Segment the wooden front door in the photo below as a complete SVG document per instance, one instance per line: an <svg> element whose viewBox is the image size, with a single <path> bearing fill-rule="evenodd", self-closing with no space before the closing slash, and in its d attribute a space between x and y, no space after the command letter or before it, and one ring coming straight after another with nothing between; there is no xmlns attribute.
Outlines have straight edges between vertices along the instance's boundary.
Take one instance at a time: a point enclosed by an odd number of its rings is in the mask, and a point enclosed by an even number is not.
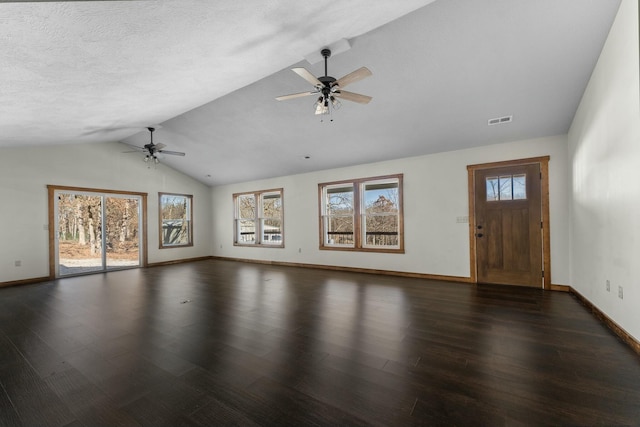
<svg viewBox="0 0 640 427"><path fill-rule="evenodd" d="M542 288L543 267L541 177L540 163L525 164L474 170L474 203L475 209L474 220L477 279L478 283L490 283L528 286Z"/></svg>

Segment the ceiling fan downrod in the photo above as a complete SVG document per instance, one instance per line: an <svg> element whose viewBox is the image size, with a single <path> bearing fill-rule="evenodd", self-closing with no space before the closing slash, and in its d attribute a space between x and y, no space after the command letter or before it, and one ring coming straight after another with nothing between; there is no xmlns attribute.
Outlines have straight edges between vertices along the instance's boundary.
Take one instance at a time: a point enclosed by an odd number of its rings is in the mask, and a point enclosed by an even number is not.
<svg viewBox="0 0 640 427"><path fill-rule="evenodd" d="M331 55L331 50L327 48L325 48L321 50L321 54L324 58L325 70L325 77L328 76L328 69L327 62L328 64L328 59Z"/></svg>

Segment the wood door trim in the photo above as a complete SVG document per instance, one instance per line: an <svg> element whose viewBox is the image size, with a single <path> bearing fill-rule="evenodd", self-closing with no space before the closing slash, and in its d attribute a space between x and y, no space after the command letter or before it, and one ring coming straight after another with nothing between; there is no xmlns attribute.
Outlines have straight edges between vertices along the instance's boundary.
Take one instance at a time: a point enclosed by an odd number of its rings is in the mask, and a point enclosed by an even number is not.
<svg viewBox="0 0 640 427"><path fill-rule="evenodd" d="M141 197L142 233L142 248L143 254L140 267L147 267L148 263L148 251L147 212L147 193L141 192L123 191L77 187L51 185L47 185L48 195L48 209L49 253L49 280L55 280L55 214L56 216L54 197L56 190L75 192L86 192L108 194L113 194L137 196Z"/></svg>
<svg viewBox="0 0 640 427"><path fill-rule="evenodd" d="M478 283L477 274L477 251L474 226L475 222L475 172L479 170L513 166L520 166L530 164L539 164L541 175L541 190L542 224L543 239L542 243L543 257L543 268L544 272L543 283L543 287L546 291L551 289L551 269L550 246L550 225L549 202L549 174L548 163L551 156L542 156L529 158L513 160L470 165L467 166L468 176L469 229L470 265L470 278L472 283Z"/></svg>

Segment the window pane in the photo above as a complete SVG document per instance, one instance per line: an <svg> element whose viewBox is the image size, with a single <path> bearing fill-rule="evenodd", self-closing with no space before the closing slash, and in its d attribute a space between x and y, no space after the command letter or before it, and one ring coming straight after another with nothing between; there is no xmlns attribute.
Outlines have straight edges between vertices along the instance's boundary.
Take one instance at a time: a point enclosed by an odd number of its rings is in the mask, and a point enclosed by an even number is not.
<svg viewBox="0 0 640 427"><path fill-rule="evenodd" d="M262 218L281 218L282 204L281 194L279 193L270 193L263 195L262 210Z"/></svg>
<svg viewBox="0 0 640 427"><path fill-rule="evenodd" d="M281 220L277 219L263 219L262 222L262 243L265 244L282 245L282 224Z"/></svg>
<svg viewBox="0 0 640 427"><path fill-rule="evenodd" d="M499 181L497 177L486 177L486 197L487 201L495 201L499 200L499 193L498 188Z"/></svg>
<svg viewBox="0 0 640 427"><path fill-rule="evenodd" d="M252 244L255 243L255 220L238 220L238 243Z"/></svg>
<svg viewBox="0 0 640 427"><path fill-rule="evenodd" d="M527 199L526 190L526 174L520 175L513 175L513 199L518 200Z"/></svg>
<svg viewBox="0 0 640 427"><path fill-rule="evenodd" d="M365 215L365 227L366 245L381 246L399 246L398 216L390 214L384 215L369 215Z"/></svg>
<svg viewBox="0 0 640 427"><path fill-rule="evenodd" d="M512 200L512 176L501 176L499 179L500 194L499 196L500 200Z"/></svg>
<svg viewBox="0 0 640 427"><path fill-rule="evenodd" d="M160 201L161 231L161 247L187 246L192 244L191 239L192 234L191 225L192 214L191 211L191 204L192 196L187 195L165 194L160 194Z"/></svg>
<svg viewBox="0 0 640 427"><path fill-rule="evenodd" d="M363 217L362 226L363 234L365 238L364 244L368 246L398 246L398 224L399 200L398 181L394 182L369 182L363 184L363 201L365 209L365 214Z"/></svg>
<svg viewBox="0 0 640 427"><path fill-rule="evenodd" d="M398 185L397 181L392 183L372 183L364 185L364 201L366 213L387 213L392 212L396 213L399 211L398 202Z"/></svg>
<svg viewBox="0 0 640 427"><path fill-rule="evenodd" d="M353 216L334 216L326 218L326 244L333 245L333 244L340 245L354 245L354 235L353 231L354 220Z"/></svg>
<svg viewBox="0 0 640 427"><path fill-rule="evenodd" d="M330 245L354 245L354 189L353 184L344 184L337 186L326 188L326 197L325 202L326 206L325 229L325 244Z"/></svg>
<svg viewBox="0 0 640 427"><path fill-rule="evenodd" d="M238 212L239 218L246 219L251 219L255 218L256 214L256 204L254 195L241 195L237 197L238 203Z"/></svg>
<svg viewBox="0 0 640 427"><path fill-rule="evenodd" d="M326 210L327 215L338 215L353 214L354 206L354 202L353 197L354 193L352 185L347 187L333 188L327 189L327 212Z"/></svg>

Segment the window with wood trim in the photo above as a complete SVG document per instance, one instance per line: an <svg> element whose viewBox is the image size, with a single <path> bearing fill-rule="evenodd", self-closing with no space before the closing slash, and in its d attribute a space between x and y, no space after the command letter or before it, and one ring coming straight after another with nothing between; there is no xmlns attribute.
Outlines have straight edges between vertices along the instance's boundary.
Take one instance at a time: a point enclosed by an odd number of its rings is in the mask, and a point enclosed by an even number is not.
<svg viewBox="0 0 640 427"><path fill-rule="evenodd" d="M320 249L394 252L403 252L402 178L403 174L319 184L319 195L321 211L320 225L321 233Z"/></svg>
<svg viewBox="0 0 640 427"><path fill-rule="evenodd" d="M234 245L249 246L278 247L284 247L283 220L284 216L283 205L283 189L278 189L245 193L233 194L235 211L234 226Z"/></svg>
<svg viewBox="0 0 640 427"><path fill-rule="evenodd" d="M193 225L192 208L193 196L184 194L159 193L159 248L162 249L180 247L193 246Z"/></svg>

